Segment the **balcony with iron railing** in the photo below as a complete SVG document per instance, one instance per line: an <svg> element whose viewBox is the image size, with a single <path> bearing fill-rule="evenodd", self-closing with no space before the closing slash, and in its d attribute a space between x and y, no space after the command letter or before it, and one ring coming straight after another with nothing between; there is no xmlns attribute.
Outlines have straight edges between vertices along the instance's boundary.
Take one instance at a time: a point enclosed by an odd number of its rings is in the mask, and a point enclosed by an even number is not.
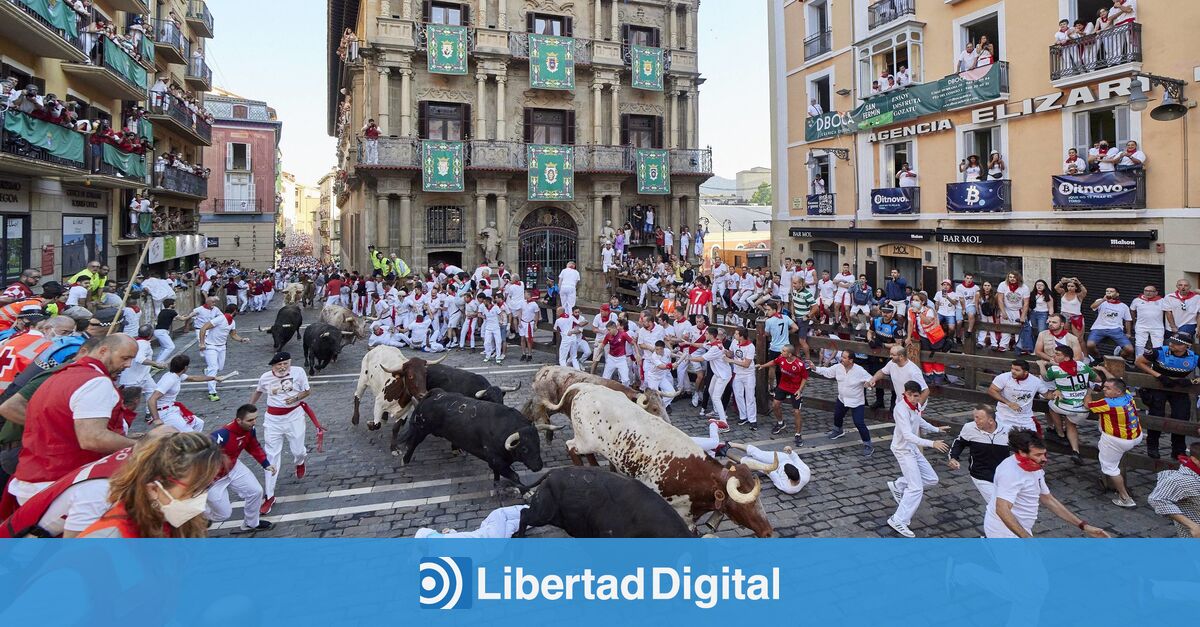
<svg viewBox="0 0 1200 627"><path fill-rule="evenodd" d="M69 62L83 63L87 61L78 32L78 26L67 22L56 14L50 13L39 3L27 3L23 0L0 0L0 40L12 43L35 56L57 59Z"/></svg>
<svg viewBox="0 0 1200 627"><path fill-rule="evenodd" d="M826 30L813 34L804 40L804 57L806 61L810 60L828 52L832 49L832 30Z"/></svg>
<svg viewBox="0 0 1200 627"><path fill-rule="evenodd" d="M205 38L214 38L214 19L207 6L203 0L189 0L185 19L191 28L194 35Z"/></svg>
<svg viewBox="0 0 1200 627"><path fill-rule="evenodd" d="M197 57L193 56L189 62L185 76L185 80L188 86L197 91L206 92L211 90L212 86L212 71L206 63L204 57Z"/></svg>
<svg viewBox="0 0 1200 627"><path fill-rule="evenodd" d="M192 111L182 100L167 93L157 92L151 92L147 105L147 117L156 124L162 124L176 133L192 139L198 144L205 146L211 146L211 126L204 118L202 113Z"/></svg>
<svg viewBox="0 0 1200 627"><path fill-rule="evenodd" d="M1143 210L1147 205L1146 173L1143 167L1118 171L1066 176L1052 178L1053 209L1065 211L1096 210Z"/></svg>
<svg viewBox="0 0 1200 627"><path fill-rule="evenodd" d="M218 214L237 214L248 215L261 214L263 205L262 199L231 199L219 198L214 200L213 207L213 213Z"/></svg>
<svg viewBox="0 0 1200 627"><path fill-rule="evenodd" d="M965 214L977 213L984 214L1012 212L1011 197L1011 179L987 179L983 180L951 183L947 184L947 213Z"/></svg>
<svg viewBox="0 0 1200 627"><path fill-rule="evenodd" d="M53 173L83 174L86 170L85 158L86 142L84 138L75 139L75 135L69 135L71 142L54 141L55 134L75 134L76 132L29 116L14 109L2 112L3 122L0 126L0 162L4 171L35 175L45 175Z"/></svg>
<svg viewBox="0 0 1200 627"><path fill-rule="evenodd" d="M156 192L166 195L176 195L198 200L203 200L207 198L208 190L208 180L202 176L175 167L167 166L163 171L154 173L154 187Z"/></svg>
<svg viewBox="0 0 1200 627"><path fill-rule="evenodd" d="M122 47L108 38L101 35L94 44L91 62L65 62L61 65L62 71L74 79L106 95L123 100L140 101L145 98L148 82L149 72Z"/></svg>
<svg viewBox="0 0 1200 627"><path fill-rule="evenodd" d="M880 0L868 6L868 25L870 29L874 29L907 15L915 15L915 0Z"/></svg>
<svg viewBox="0 0 1200 627"><path fill-rule="evenodd" d="M152 19L150 21L157 59L173 64L187 64L190 53L190 46L180 25L169 19Z"/></svg>
<svg viewBox="0 0 1200 627"><path fill-rule="evenodd" d="M509 36L509 52L514 59L529 59L529 40L528 33L511 32ZM574 38L574 63L578 66L591 66L593 58L593 40Z"/></svg>
<svg viewBox="0 0 1200 627"><path fill-rule="evenodd" d="M1124 75L1131 71L1139 69L1142 62L1142 24L1133 22L1109 28L1062 45L1050 46L1050 78L1055 87L1093 81L1106 76Z"/></svg>

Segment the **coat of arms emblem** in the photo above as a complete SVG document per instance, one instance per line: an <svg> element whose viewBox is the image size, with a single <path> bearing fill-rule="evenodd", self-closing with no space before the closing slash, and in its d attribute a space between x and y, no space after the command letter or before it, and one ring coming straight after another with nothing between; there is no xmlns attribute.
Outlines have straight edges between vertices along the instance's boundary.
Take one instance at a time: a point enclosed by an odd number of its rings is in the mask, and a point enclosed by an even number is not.
<svg viewBox="0 0 1200 627"><path fill-rule="evenodd" d="M558 53L548 53L546 57L546 67L549 72L553 73L557 72L559 68L559 64Z"/></svg>
<svg viewBox="0 0 1200 627"><path fill-rule="evenodd" d="M454 42L449 39L444 39L441 43L441 55L446 58L451 58L454 54Z"/></svg>
<svg viewBox="0 0 1200 627"><path fill-rule="evenodd" d="M649 165L648 171L650 180L654 181L658 180L659 176L659 165L653 163Z"/></svg>
<svg viewBox="0 0 1200 627"><path fill-rule="evenodd" d="M555 184L558 179L558 173L557 164L553 162L546 163L544 170L544 177L547 184L551 185Z"/></svg>
<svg viewBox="0 0 1200 627"><path fill-rule="evenodd" d="M651 60L647 59L643 61L642 67L643 74L649 77L653 75L653 64Z"/></svg>
<svg viewBox="0 0 1200 627"><path fill-rule="evenodd" d="M450 166L450 161L449 157L437 157L437 171L439 176L444 177L449 174Z"/></svg>

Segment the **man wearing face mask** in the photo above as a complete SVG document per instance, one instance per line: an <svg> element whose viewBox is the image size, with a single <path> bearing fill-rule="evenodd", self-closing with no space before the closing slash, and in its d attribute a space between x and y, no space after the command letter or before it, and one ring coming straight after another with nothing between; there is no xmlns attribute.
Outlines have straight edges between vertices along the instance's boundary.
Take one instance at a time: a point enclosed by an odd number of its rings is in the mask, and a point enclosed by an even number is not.
<svg viewBox="0 0 1200 627"><path fill-rule="evenodd" d="M238 533L269 530L274 527L273 523L260 519L260 508L264 490L250 469L238 459L245 450L272 476L277 475L277 469L270 463L256 436L255 427L258 416L257 406L246 404L238 408L235 420L215 431L210 436L222 450L225 456L224 465L208 493L206 518L215 523L227 520L232 512L228 491L230 487L244 502L244 518Z"/></svg>

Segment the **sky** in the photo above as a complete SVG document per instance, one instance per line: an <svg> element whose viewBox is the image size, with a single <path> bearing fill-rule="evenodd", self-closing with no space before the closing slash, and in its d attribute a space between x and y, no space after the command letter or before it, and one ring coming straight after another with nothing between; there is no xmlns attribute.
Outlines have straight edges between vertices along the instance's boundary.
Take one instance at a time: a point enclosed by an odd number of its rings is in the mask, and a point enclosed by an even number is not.
<svg viewBox="0 0 1200 627"><path fill-rule="evenodd" d="M289 3L287 11L280 11L276 2L237 0L206 0L215 21L215 38L208 43L207 61L214 73L214 85L247 98L267 101L283 122L282 149L284 170L295 174L299 182L313 184L335 164L334 140L326 135L326 2L322 0L299 0ZM700 70L706 81L700 92L700 145L713 147L715 173L730 179L740 170L770 165L770 135L766 2L751 0L706 0L700 10L699 40Z"/></svg>

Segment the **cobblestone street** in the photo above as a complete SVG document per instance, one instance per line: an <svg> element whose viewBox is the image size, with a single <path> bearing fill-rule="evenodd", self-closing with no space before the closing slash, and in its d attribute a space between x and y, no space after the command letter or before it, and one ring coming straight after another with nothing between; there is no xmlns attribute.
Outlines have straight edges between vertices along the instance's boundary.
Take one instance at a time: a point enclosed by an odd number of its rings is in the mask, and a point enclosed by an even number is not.
<svg viewBox="0 0 1200 627"><path fill-rule="evenodd" d="M390 424L375 432L351 426L352 398L365 341L345 348L338 362L313 378L314 392L309 401L328 430L323 453L315 453L315 429L307 429L311 455L304 480L296 480L290 456L285 453L275 508L267 518L278 524L273 531L257 535L288 537L409 537L420 527L474 529L493 508L520 503L511 491L494 493L490 472L482 461L469 456L452 456L446 443L438 438L427 439L407 468L389 452ZM888 448L891 424L870 424L877 451L866 459L852 432L834 443L824 438L831 425L830 413L806 410L803 458L812 470L812 481L796 496L782 495L766 482L761 499L771 522L782 537L894 537L885 521L895 507L885 483L898 475L898 467ZM1077 468L1064 456L1052 456L1047 468L1050 490L1083 518L1120 536L1168 536L1174 532L1169 523L1146 506L1145 498L1153 486L1153 475L1132 471L1128 480L1140 507L1127 511L1112 505L1097 485L1098 467L1092 460ZM239 316L239 326L253 342L231 346L225 372L241 372L220 388L221 402L209 402L203 384L186 384L180 399L204 418L209 432L231 419L236 407L250 398L257 376L266 370L271 351L269 336L254 330L273 321L273 310ZM975 537L980 535L984 505L964 469L953 473L930 454L942 483L929 491L911 526L922 537ZM483 364L478 353L454 351L445 363L487 376L496 385L526 384L507 398L509 405L520 407L528 398L529 381L540 367L553 361L549 353L537 352L534 363ZM777 440L770 437L769 421L756 431L736 427L722 438L777 450L790 443L790 430ZM682 396L673 408L673 423L691 435L703 435L708 425ZM542 450L547 469L570 464L562 442L569 437L569 429ZM1073 537L1079 535L1043 509L1037 535ZM933 416L962 415L970 406L935 398ZM832 398L833 385L818 378L810 386L807 395ZM213 528L213 536L225 536L240 523L240 509L235 509L234 518ZM203 363L189 335L180 343L193 358L193 373L202 369ZM747 535L748 531L724 523L719 536ZM300 366L302 350L298 339L287 345ZM537 477L522 466L516 467L528 483ZM534 535L562 535L556 528L543 528ZM317 312L308 310L305 319L314 320ZM557 424L567 423L564 416L556 416ZM362 407L370 409L369 393Z"/></svg>

